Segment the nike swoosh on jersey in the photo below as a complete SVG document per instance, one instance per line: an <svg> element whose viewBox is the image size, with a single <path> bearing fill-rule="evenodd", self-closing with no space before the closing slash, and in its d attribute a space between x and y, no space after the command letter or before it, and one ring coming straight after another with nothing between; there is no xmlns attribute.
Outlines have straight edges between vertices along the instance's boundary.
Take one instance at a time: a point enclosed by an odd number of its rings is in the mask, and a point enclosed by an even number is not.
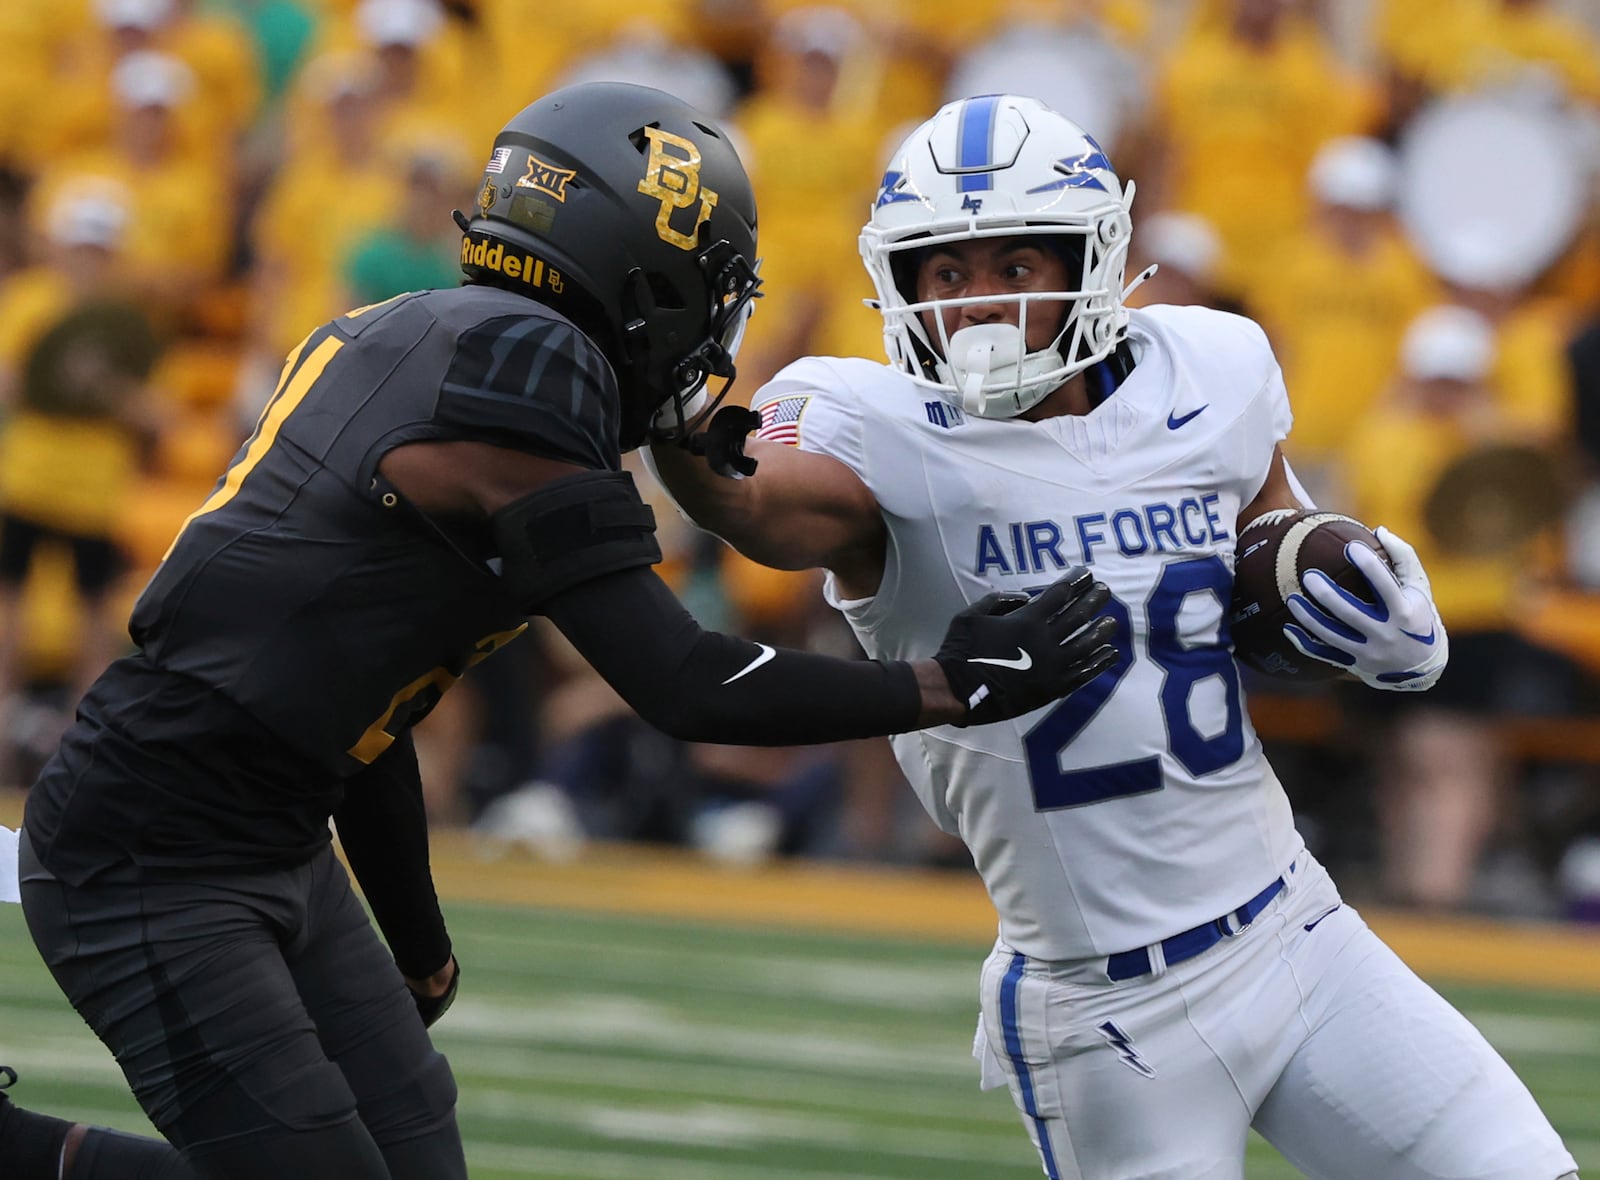
<svg viewBox="0 0 1600 1180"><path fill-rule="evenodd" d="M1177 416L1169 412L1169 416L1167 420L1167 426L1169 430L1177 430L1203 412L1210 405L1208 403L1182 416Z"/></svg>
<svg viewBox="0 0 1600 1180"><path fill-rule="evenodd" d="M776 654L774 647L759 643L756 645L761 649L757 656L742 669L722 682L723 685L730 684L757 669L774 658Z"/></svg>
<svg viewBox="0 0 1600 1180"><path fill-rule="evenodd" d="M1336 905L1315 918L1310 922L1304 925L1304 929L1308 932L1312 930L1325 919L1342 907L1340 905Z"/></svg>
<svg viewBox="0 0 1600 1180"><path fill-rule="evenodd" d="M1032 662L1031 656L1026 650L1019 647L1019 657L1011 659L980 657L969 657L968 662L993 665L1020 671L1025 671L1032 667Z"/></svg>

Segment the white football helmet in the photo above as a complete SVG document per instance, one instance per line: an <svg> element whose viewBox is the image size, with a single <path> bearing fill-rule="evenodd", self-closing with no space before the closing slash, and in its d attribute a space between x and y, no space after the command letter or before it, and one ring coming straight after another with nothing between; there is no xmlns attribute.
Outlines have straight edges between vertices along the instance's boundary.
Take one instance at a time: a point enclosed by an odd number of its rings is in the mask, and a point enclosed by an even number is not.
<svg viewBox="0 0 1600 1180"><path fill-rule="evenodd" d="M1098 143L1081 128L1032 97L991 95L952 101L912 132L894 152L858 245L876 288L889 360L920 384L953 393L967 412L990 419L1021 414L1073 375L1107 357L1126 334L1124 267L1131 234L1132 182L1123 187ZM1057 237L1061 254L1076 271L1075 289L915 302L915 251L943 243L991 237ZM976 324L947 335L941 311L947 307L994 302L1019 302L1019 325ZM1069 305L1059 332L1045 351L1024 353L1028 316L1062 303ZM930 310L940 339L932 341L919 313Z"/></svg>

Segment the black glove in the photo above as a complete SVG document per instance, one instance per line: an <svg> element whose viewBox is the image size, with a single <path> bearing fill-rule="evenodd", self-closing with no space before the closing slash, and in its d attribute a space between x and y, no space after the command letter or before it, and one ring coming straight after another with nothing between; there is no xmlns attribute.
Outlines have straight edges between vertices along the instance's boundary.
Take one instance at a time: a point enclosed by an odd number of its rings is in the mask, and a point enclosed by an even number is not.
<svg viewBox="0 0 1600 1180"><path fill-rule="evenodd" d="M1018 716L1058 700L1097 677L1116 662L1117 652L1110 644L1118 625L1111 616L1096 617L1111 595L1107 587L1094 579L1087 567L1074 566L1035 598L1019 592L992 592L953 617L943 643L935 657L947 677L954 695L968 705L968 717L957 725L987 724Z"/></svg>
<svg viewBox="0 0 1600 1180"><path fill-rule="evenodd" d="M689 438L685 444L691 453L704 456L714 473L720 476L737 479L753 475L758 462L743 453L746 436L761 425L760 413L741 406L732 405L722 407L713 414L705 430Z"/></svg>
<svg viewBox="0 0 1600 1180"><path fill-rule="evenodd" d="M458 961L452 956L451 961L455 968L449 984L445 992L436 997L425 996L413 990L413 998L425 1027L430 1027L440 1019L451 1006L457 994L461 972Z"/></svg>

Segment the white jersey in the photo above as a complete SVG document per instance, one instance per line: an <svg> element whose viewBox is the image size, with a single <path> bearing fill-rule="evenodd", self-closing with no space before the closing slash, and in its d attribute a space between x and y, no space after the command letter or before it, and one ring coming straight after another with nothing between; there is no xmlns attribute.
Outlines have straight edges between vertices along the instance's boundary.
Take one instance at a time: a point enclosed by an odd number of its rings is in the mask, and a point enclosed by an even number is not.
<svg viewBox="0 0 1600 1180"><path fill-rule="evenodd" d="M1302 846L1287 799L1250 724L1227 634L1238 513L1259 491L1291 420L1281 374L1262 329L1247 319L1203 308L1159 307L1131 313L1130 335L1139 360L1131 375L1092 413L1037 421L978 419L885 365L854 359L806 358L784 369L759 395L764 435L843 461L872 489L889 529L885 572L875 597L845 602L830 577L825 591L874 658L923 658L936 649L952 614L994 589L1037 590L1080 561L1112 590L1121 659L1095 682L1054 706L1008 722L969 728L943 727L893 738L899 764L935 822L967 843L1000 918L1001 939L1033 959L1063 960L1097 957L1150 944L1235 910L1283 873Z"/></svg>

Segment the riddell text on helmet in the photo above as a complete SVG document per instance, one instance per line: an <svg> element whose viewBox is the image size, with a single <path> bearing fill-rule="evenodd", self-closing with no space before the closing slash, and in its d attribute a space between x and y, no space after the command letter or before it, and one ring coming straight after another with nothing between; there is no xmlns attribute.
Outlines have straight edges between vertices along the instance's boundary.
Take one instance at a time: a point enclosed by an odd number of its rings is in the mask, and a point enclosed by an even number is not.
<svg viewBox="0 0 1600 1180"><path fill-rule="evenodd" d="M463 268L470 266L495 271L534 287L544 286L556 294L562 294L565 282L560 272L540 259L526 252L508 251L503 243L467 234L462 241L460 262Z"/></svg>

